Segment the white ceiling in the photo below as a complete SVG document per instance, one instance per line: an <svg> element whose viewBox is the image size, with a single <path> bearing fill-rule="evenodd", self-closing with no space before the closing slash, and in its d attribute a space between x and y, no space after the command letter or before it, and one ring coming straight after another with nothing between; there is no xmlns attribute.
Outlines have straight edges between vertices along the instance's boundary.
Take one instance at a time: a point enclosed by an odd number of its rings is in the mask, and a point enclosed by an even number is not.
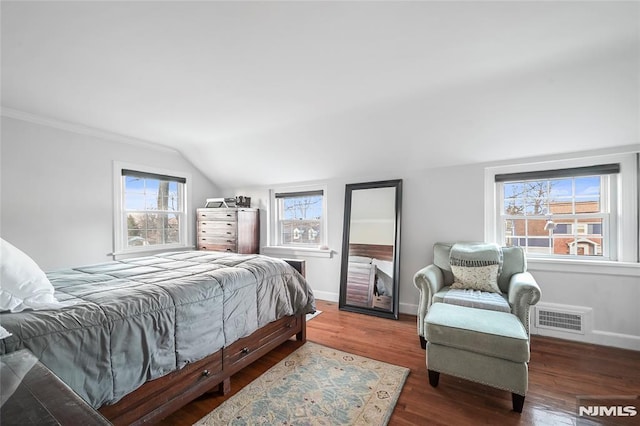
<svg viewBox="0 0 640 426"><path fill-rule="evenodd" d="M640 2L506 2L391 2L186 2L180 1L104 2L2 2L2 107L78 124L176 148L220 186L235 186L300 181L391 172L400 175L403 170L506 159L638 143L640 32Z"/></svg>

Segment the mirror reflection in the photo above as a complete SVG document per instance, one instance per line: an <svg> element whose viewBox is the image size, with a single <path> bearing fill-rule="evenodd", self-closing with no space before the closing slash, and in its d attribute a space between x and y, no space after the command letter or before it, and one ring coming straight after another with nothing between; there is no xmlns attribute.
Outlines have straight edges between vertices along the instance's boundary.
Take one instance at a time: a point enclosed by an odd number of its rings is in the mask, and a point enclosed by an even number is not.
<svg viewBox="0 0 640 426"><path fill-rule="evenodd" d="M399 217L401 180L346 185L345 208L340 308L343 309L393 318L397 318L398 308L398 281Z"/></svg>

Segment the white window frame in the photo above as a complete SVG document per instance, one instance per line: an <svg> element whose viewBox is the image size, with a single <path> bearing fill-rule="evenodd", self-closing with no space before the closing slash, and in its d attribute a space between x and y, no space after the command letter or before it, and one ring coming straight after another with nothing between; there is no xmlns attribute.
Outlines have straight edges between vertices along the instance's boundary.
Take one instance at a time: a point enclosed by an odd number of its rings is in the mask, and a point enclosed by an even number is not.
<svg viewBox="0 0 640 426"><path fill-rule="evenodd" d="M312 184L314 185L294 186L286 186L276 187L269 190L269 217L267 231L268 246L262 248L262 254L278 256L288 256L331 257L331 251L328 247L328 236L329 232L328 225L328 197L327 186L324 184ZM323 191L323 196L322 217L321 222L322 232L321 239L317 247L293 246L283 245L280 240L278 221L279 215L276 194L281 193L285 193L308 192L309 191Z"/></svg>
<svg viewBox="0 0 640 426"><path fill-rule="evenodd" d="M113 230L114 242L114 247L113 256L140 255L162 251L193 248L193 243L189 231L192 226L192 220L190 212L190 196L189 185L191 181L191 175L185 172L154 167L138 164L114 161L113 165L114 211L114 226ZM136 171L160 175L173 176L186 179L181 195L182 211L178 213L181 221L180 234L180 243L170 244L162 244L150 246L130 247L127 246L127 222L125 218L124 203L124 194L125 186L122 174L123 169Z"/></svg>
<svg viewBox="0 0 640 426"><path fill-rule="evenodd" d="M587 264L631 264L638 265L638 163L636 151L627 153L605 154L579 158L543 161L531 163L504 165L485 168L485 240L498 243L503 242L501 215L500 195L495 180L496 174L530 172L565 168L595 166L599 164L620 163L620 174L610 176L612 182L611 189L618 193L611 197L610 216L609 225L612 232L610 237L609 260L586 259L582 256L549 256L545 258L539 258L527 253L528 260L535 262Z"/></svg>

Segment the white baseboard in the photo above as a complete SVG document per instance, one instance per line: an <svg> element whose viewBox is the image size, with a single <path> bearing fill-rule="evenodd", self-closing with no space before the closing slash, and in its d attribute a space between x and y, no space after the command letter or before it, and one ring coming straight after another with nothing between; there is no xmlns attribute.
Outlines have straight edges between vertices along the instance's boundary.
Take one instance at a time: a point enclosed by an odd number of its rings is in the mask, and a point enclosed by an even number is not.
<svg viewBox="0 0 640 426"><path fill-rule="evenodd" d="M332 302L336 302L336 304L339 300L339 293L320 291L314 290L313 292L316 299Z"/></svg>
<svg viewBox="0 0 640 426"><path fill-rule="evenodd" d="M334 302L339 302L339 293L320 291L314 290L314 297L319 300ZM418 307L418 305L416 304L399 303L399 312L405 314L416 315Z"/></svg>
<svg viewBox="0 0 640 426"><path fill-rule="evenodd" d="M412 304L400 302L399 305L399 312L404 314L417 315L418 309L418 305L416 304Z"/></svg>
<svg viewBox="0 0 640 426"><path fill-rule="evenodd" d="M640 351L640 336L629 335L604 331L594 330L592 333L592 343L600 345L609 346Z"/></svg>
<svg viewBox="0 0 640 426"><path fill-rule="evenodd" d="M626 349L640 351L640 337L632 335L596 330L587 331L585 334L579 334L539 328L531 326L531 334L536 335L552 337L567 340Z"/></svg>

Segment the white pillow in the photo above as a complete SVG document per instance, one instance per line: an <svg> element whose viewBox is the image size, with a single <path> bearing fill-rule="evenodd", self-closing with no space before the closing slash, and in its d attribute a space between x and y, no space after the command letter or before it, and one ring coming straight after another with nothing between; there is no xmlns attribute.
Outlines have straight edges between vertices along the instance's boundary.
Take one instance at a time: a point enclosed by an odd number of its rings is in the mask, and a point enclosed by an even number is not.
<svg viewBox="0 0 640 426"><path fill-rule="evenodd" d="M12 335L12 333L8 332L6 329L1 326L0 327L0 340L3 339Z"/></svg>
<svg viewBox="0 0 640 426"><path fill-rule="evenodd" d="M0 238L0 310L8 310L12 312L20 312L26 309L55 309L69 305L58 302L54 295L54 289L45 274L31 258L20 250L4 240Z"/></svg>

